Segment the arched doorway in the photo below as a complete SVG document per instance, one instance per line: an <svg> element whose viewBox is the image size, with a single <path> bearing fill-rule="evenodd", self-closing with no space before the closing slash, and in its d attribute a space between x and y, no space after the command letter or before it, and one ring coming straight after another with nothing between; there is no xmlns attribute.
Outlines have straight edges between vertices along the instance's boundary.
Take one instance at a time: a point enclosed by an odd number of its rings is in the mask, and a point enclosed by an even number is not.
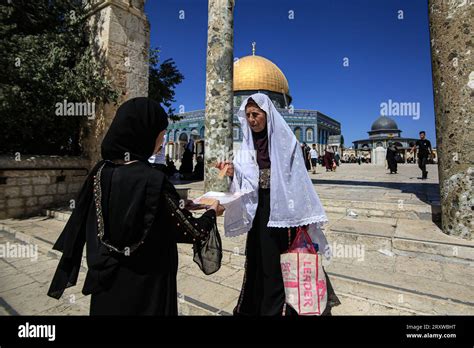
<svg viewBox="0 0 474 348"><path fill-rule="evenodd" d="M300 142L302 142L302 134L301 129L300 127L296 127L294 130L294 135L295 133L296 139Z"/></svg>
<svg viewBox="0 0 474 348"><path fill-rule="evenodd" d="M309 142L314 142L314 134L313 127L312 129L311 127L306 130L306 140L309 144Z"/></svg>

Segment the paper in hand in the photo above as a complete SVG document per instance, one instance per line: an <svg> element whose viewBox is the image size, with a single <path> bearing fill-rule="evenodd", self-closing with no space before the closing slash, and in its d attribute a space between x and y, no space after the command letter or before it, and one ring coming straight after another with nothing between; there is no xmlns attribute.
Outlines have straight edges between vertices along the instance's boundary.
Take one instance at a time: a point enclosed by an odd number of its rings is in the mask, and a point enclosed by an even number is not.
<svg viewBox="0 0 474 348"><path fill-rule="evenodd" d="M215 200L219 200L220 204L224 206L228 205L242 196L243 194L239 192L234 193L226 192L218 192L210 191L195 199L194 200L195 203L202 204L207 204L204 202L208 202L209 199Z"/></svg>

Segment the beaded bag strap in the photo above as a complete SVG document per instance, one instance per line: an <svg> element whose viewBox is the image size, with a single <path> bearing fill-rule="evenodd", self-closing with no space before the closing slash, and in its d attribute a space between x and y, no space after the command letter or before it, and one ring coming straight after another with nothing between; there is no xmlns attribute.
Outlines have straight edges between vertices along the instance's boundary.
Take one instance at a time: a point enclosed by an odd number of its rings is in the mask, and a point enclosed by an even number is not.
<svg viewBox="0 0 474 348"><path fill-rule="evenodd" d="M148 231L145 232L140 240L132 245L124 248L120 249L112 245L108 242L104 240L104 221L102 211L102 195L101 184L100 180L102 171L105 166L108 163L106 162L100 166L94 177L94 182L93 186L95 207L96 210L98 234L97 235L101 243L109 249L122 254L128 255L137 249L140 245L144 243Z"/></svg>

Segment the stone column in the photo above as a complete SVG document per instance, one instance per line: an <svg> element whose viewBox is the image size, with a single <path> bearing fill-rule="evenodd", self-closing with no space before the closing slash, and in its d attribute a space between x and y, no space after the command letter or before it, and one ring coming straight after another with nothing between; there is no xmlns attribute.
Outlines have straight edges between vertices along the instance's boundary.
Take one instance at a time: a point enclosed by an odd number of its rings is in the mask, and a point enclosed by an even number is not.
<svg viewBox="0 0 474 348"><path fill-rule="evenodd" d="M206 98L205 121L205 191L219 191L223 192L228 190L228 179L218 179L218 170L212 166L218 161L232 158L233 142L232 136L233 124L233 18L234 0L209 0L208 7L208 41L206 71Z"/></svg>
<svg viewBox="0 0 474 348"><path fill-rule="evenodd" d="M124 101L136 97L148 95L148 56L150 40L150 27L144 12L145 0L96 0L91 7L89 21L93 35L92 43L96 48L96 59L100 60L104 67L102 74L111 81L113 86L119 94L117 104L96 105L96 118L89 122L85 130L83 143L86 156L94 163L100 158L100 146L103 138L115 115L116 110Z"/></svg>
<svg viewBox="0 0 474 348"><path fill-rule="evenodd" d="M474 164L474 131L473 126L474 104L474 42L473 38L474 18L474 2L470 0L429 0L429 7L433 78L436 121L439 176L440 182L442 217L442 229L447 234L459 236L466 239L472 239L472 232L474 228L473 210Z"/></svg>

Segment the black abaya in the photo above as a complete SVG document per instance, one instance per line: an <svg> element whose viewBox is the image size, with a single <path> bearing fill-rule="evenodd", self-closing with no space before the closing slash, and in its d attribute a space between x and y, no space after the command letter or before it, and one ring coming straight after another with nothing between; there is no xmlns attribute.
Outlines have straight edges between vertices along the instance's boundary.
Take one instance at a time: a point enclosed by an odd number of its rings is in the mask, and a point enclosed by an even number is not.
<svg viewBox="0 0 474 348"><path fill-rule="evenodd" d="M193 218L189 212L183 209L179 209L179 196L171 183L164 179L158 205L160 206L149 234L142 246L134 253L129 256L112 253L109 257L115 261L113 275L105 284L101 284L100 277L96 279L90 275L94 272L94 265L88 265L92 269L88 274L84 287L84 294L92 293L90 311L90 315L177 315L177 295L176 278L178 266L178 259L177 242L193 243L193 239L205 237L211 229L215 228L215 210L209 210L199 218ZM88 221L91 242L95 244L95 214L91 213ZM134 198L132 193L128 200L124 196L122 201L115 200L117 205L128 207ZM123 171L138 170L147 170L141 163L137 163L135 168L118 168ZM104 194L108 194L110 190L110 184L103 188ZM104 272L101 266L98 272ZM99 284L99 289L93 289ZM91 247L95 250L95 245Z"/></svg>
<svg viewBox="0 0 474 348"><path fill-rule="evenodd" d="M215 210L208 210L198 218L194 218L190 212L185 209L180 209L180 198L175 189L162 172L143 162L137 162L116 167L105 167L102 173L102 198L104 219L108 241L119 248L131 244L139 239L147 221L152 220L148 234L143 243L136 251L128 255L111 251L98 240L97 215L94 202L90 203L85 227L86 235L88 271L82 292L86 295L91 295L90 315L177 315L177 296L176 279L178 264L177 243L195 243L206 238L213 229L217 230ZM154 204L155 193L143 201L141 193L144 184L143 180L132 180L147 173L155 180L162 180L161 191L156 194L156 201ZM61 261L48 294L58 299L64 289L61 281L65 263ZM158 210L149 209L156 203Z"/></svg>
<svg viewBox="0 0 474 348"><path fill-rule="evenodd" d="M307 170L311 170L311 164L309 158L309 147L305 146L302 146L302 152L305 165Z"/></svg>
<svg viewBox="0 0 474 348"><path fill-rule="evenodd" d="M288 250L296 235L296 228L290 228L290 236L287 228L267 228L270 212L270 189L259 189L258 205L255 217L247 238L245 272L239 300L234 310L234 315L265 316L296 315L297 313L289 306L285 306L285 294L280 262L280 255ZM322 315L330 315L331 307L341 304L340 303L326 274L328 297L328 305Z"/></svg>
<svg viewBox="0 0 474 348"><path fill-rule="evenodd" d="M76 200L76 207L53 248L63 253L48 291L48 296L59 299L66 288L76 285L81 264L84 245L87 245L87 260L88 270L82 293L92 295L90 309L91 315L177 315L176 275L178 262L177 242L194 243L194 260L205 274L211 274L219 269L222 256L220 240L217 230L215 210L208 210L199 218L194 218L190 212L182 208L179 195L161 170L152 167L148 161L154 150L158 134L168 126L167 115L158 103L148 98L134 98L121 105L102 143L102 160L97 163L88 176Z"/></svg>
<svg viewBox="0 0 474 348"><path fill-rule="evenodd" d="M182 174L188 174L192 173L193 169L193 152L192 152L186 148L183 154L182 159L182 164L181 164L179 172Z"/></svg>
<svg viewBox="0 0 474 348"><path fill-rule="evenodd" d="M393 147L388 147L387 149L386 158L390 172L391 173L397 173L397 163L396 159L397 149Z"/></svg>

